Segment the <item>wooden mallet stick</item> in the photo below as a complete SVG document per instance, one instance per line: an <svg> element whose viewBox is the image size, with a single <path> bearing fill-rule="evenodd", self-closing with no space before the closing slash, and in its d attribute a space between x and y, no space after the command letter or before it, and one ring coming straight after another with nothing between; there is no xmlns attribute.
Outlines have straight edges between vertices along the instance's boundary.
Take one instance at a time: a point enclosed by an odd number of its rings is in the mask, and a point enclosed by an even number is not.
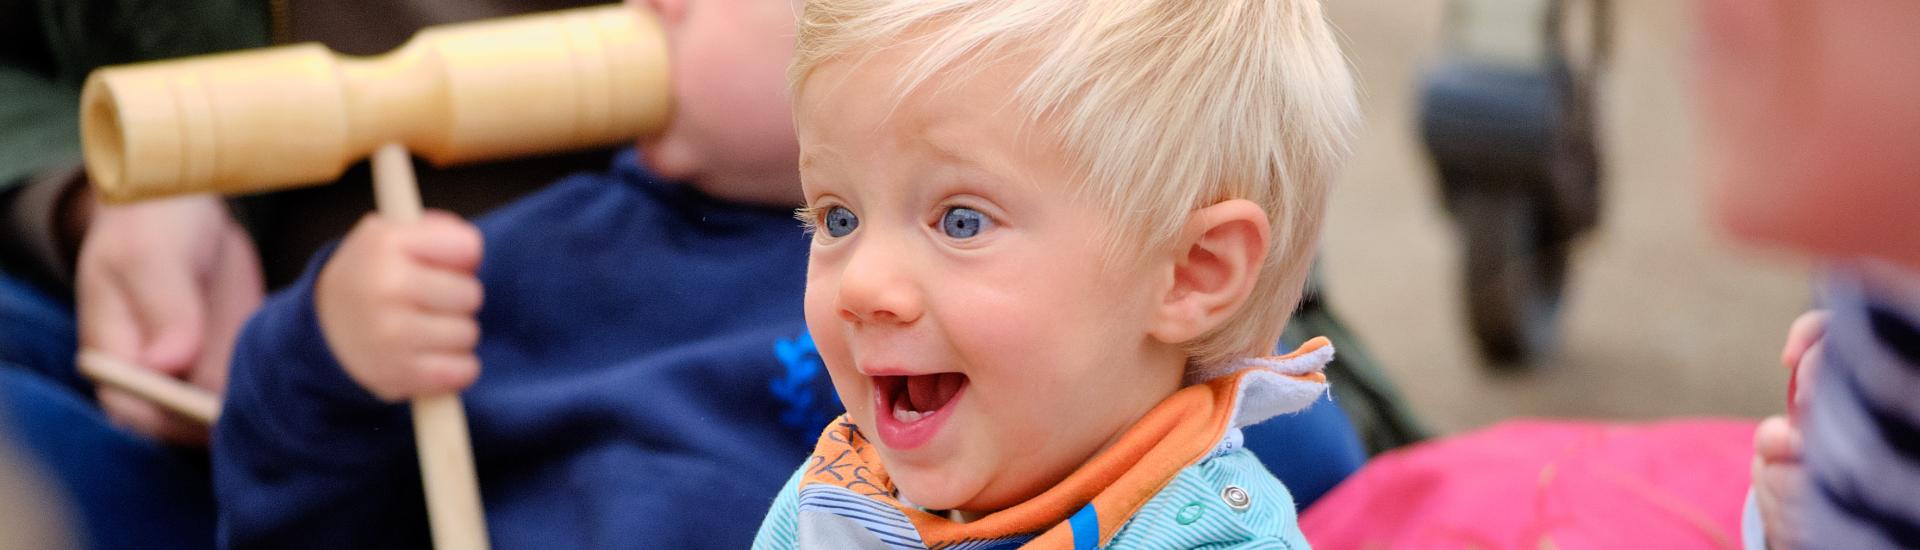
<svg viewBox="0 0 1920 550"><path fill-rule="evenodd" d="M412 415L432 537L437 549L487 549L489 544L464 409L457 393L416 398L412 402ZM406 224L416 223L422 215L422 206L408 150L398 143L388 143L375 151L371 160L376 204L381 216L391 222Z"/></svg>
<svg viewBox="0 0 1920 550"><path fill-rule="evenodd" d="M118 359L102 351L82 348L76 358L80 372L99 384L124 391L156 404L165 409L205 425L212 425L218 418L220 411L220 399L212 392Z"/></svg>

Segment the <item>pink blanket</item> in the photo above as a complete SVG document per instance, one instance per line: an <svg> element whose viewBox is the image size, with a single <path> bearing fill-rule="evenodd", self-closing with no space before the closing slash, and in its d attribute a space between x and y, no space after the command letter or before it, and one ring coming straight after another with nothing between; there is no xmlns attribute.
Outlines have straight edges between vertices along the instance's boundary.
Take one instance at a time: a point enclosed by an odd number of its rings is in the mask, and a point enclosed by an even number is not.
<svg viewBox="0 0 1920 550"><path fill-rule="evenodd" d="M1512 548L1516 549L1653 548L1739 548L1740 519L1749 485L1754 420L1688 419L1646 424L1614 424L1532 420L1514 421L1381 455L1303 514L1301 526L1315 548Z"/></svg>

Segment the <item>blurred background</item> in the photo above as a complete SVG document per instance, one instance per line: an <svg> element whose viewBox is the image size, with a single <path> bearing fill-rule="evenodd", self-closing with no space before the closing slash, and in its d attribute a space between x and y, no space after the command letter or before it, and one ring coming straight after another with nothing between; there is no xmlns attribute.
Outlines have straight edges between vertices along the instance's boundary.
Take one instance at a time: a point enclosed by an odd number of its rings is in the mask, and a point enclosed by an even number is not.
<svg viewBox="0 0 1920 550"><path fill-rule="evenodd" d="M1687 77L1688 3L1659 0L1614 0L1612 58L1608 74L1598 81L1597 123L1604 177L1598 226L1573 243L1559 317L1558 346L1524 363L1500 365L1482 354L1468 319L1463 240L1447 210L1419 128L1422 80L1450 49L1495 56L1528 49L1540 35L1527 13L1492 13L1519 23L1484 25L1465 33L1444 0L1402 0L1391 2L1329 2L1330 15L1343 33L1361 82L1366 119L1353 160L1333 196L1323 263L1328 299L1387 369L1419 417L1440 433L1454 433L1516 416L1562 416L1613 419L1645 419L1683 415L1761 416L1783 410L1787 374L1777 359L1789 322L1811 305L1808 265L1792 257L1729 245L1705 218ZM1478 2L1482 10L1524 12L1540 2L1494 0Z"/></svg>
<svg viewBox="0 0 1920 550"><path fill-rule="evenodd" d="M1568 122L1553 104L1542 41L1547 0L1329 0L1326 4L1359 74L1365 118L1351 162L1333 196L1322 265L1323 295L1383 367L1419 419L1438 434L1458 433L1512 418L1537 416L1632 420L1709 415L1753 418L1783 411L1787 376L1777 357L1790 321L1811 306L1810 269L1803 260L1764 251L1734 248L1706 220L1688 78L1689 3L1666 0L1565 0L1580 10L1602 1L1611 5L1609 63L1591 88L1599 180L1598 218L1550 239L1544 254L1567 260L1546 293L1554 304L1508 320L1534 330L1505 352L1490 344L1485 320L1473 316L1486 288L1465 233L1509 235L1540 231L1541 220L1462 215L1461 186L1488 182L1439 177L1431 144L1453 146L1484 163L1549 158L1566 134L1473 120L1478 113L1549 125ZM56 547L64 528L51 511L52 487L0 440L0 517L19 521L0 521L0 548ZM262 249L284 255L266 260L292 269L267 272L269 282L295 276L312 249L343 230L368 207L362 185L321 187L259 200L306 207L314 201L354 201L324 225L304 216L253 216L296 247L262 241ZM571 157L496 179L507 187L476 187L464 172L427 173L478 199L429 194L429 203L478 206L478 200L502 201L580 166L604 166L603 155ZM372 32L354 25L332 30L365 43L335 43L350 53L375 53L392 47L424 21L391 20ZM1448 108L1431 110L1436 82L1451 84ZM1455 127L1436 135L1434 113ZM267 28L254 33L250 40L265 42ZM348 177L366 179L364 168Z"/></svg>

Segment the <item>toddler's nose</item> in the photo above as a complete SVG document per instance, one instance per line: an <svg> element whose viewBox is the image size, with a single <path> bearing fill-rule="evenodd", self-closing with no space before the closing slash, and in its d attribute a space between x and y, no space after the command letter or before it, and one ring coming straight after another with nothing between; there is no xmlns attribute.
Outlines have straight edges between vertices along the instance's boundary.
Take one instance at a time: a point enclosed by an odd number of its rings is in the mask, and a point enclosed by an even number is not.
<svg viewBox="0 0 1920 550"><path fill-rule="evenodd" d="M851 253L851 257L841 274L838 299L841 319L853 323L910 324L919 318L923 310L921 297L902 252L887 249L879 239L869 239Z"/></svg>

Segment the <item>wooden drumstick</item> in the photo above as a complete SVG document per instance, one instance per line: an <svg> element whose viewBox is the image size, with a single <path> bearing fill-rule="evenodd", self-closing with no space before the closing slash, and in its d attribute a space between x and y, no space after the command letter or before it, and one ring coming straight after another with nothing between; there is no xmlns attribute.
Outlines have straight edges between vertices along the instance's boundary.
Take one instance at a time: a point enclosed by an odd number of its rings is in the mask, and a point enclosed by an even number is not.
<svg viewBox="0 0 1920 550"><path fill-rule="evenodd" d="M464 409L457 394L414 398L411 404L416 443L434 547L440 549L487 549L489 544ZM381 216L391 222L407 224L418 222L422 213L422 205L407 148L397 143L387 143L373 153L372 166L376 205Z"/></svg>
<svg viewBox="0 0 1920 550"><path fill-rule="evenodd" d="M217 420L220 410L220 399L213 392L120 360L102 351L83 348L75 358L81 373L99 384L121 390L205 425L211 425Z"/></svg>

